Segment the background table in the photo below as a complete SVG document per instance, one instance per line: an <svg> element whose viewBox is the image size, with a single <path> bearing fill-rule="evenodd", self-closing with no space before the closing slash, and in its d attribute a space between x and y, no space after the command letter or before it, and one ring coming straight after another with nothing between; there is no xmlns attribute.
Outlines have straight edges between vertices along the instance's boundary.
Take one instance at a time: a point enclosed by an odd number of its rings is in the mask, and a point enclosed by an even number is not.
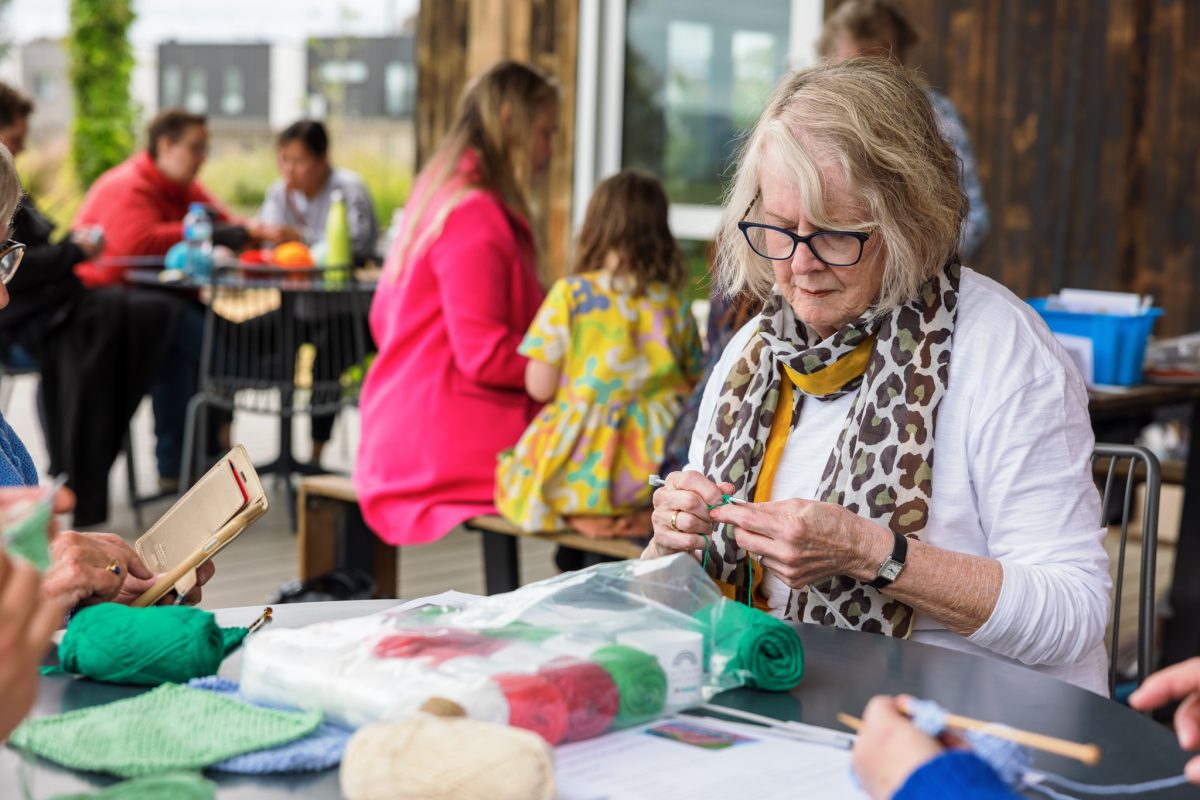
<svg viewBox="0 0 1200 800"><path fill-rule="evenodd" d="M868 699L876 693L906 693L937 700L955 712L1076 740L1097 742L1106 754L1101 764L1093 769L1055 756L1038 755L1036 767L1089 782L1133 782L1180 774L1186 760L1169 730L1105 698L1015 666L936 647L872 635L810 626L801 626L807 661L805 678L791 695L739 690L718 697L720 703L780 718L797 720L841 730L835 715L842 710L859 716ZM5 747L0 750L0 798L49 798L59 793L89 790L113 782L108 777L77 774ZM337 769L311 775L258 777L205 773L219 784L221 798L339 798ZM43 716L132 696L143 690L57 676L42 677L33 716ZM272 626L295 627L320 621L358 616L395 606L394 600L277 605ZM247 625L262 612L260 606L216 611L221 625ZM1154 800L1197 797L1195 786L1153 794ZM240 669L240 650L224 662L220 674L237 680Z"/></svg>

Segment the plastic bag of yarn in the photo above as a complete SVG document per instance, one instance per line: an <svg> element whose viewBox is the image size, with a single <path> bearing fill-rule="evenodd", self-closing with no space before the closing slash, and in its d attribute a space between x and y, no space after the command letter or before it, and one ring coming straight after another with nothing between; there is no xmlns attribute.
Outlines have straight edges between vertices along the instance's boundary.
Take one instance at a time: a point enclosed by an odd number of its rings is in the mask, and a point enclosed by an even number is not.
<svg viewBox="0 0 1200 800"><path fill-rule="evenodd" d="M524 586L514 592L474 599L457 608L438 606L399 609L353 619L259 633L246 643L240 684L246 697L256 702L322 711L329 720L351 727L410 719L432 698L443 698L461 707L469 718L535 731L547 743L577 741L649 721L709 700L720 691L749 683L765 688L792 688L804 667L798 638L788 625L756 612L733 608L693 558L683 554L661 559L607 563Z"/></svg>
<svg viewBox="0 0 1200 800"><path fill-rule="evenodd" d="M52 669L82 675L102 682L155 686L165 683L184 683L191 679L215 674L227 654L241 643L249 629L244 627L221 628L211 613L189 606L156 606L136 608L114 603L105 603L83 608L71 618L58 649L60 667Z"/></svg>

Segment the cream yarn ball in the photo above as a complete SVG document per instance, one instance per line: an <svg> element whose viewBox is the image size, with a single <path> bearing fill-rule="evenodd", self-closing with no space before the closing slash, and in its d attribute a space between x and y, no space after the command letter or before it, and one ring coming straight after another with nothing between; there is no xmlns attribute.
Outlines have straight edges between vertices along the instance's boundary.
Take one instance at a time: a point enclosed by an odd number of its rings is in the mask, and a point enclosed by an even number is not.
<svg viewBox="0 0 1200 800"><path fill-rule="evenodd" d="M340 770L341 791L346 800L432 800L437 797L458 800L552 800L555 794L553 751L541 737L528 731L465 718L439 718L422 716L397 723L377 723L360 728L349 741Z"/></svg>

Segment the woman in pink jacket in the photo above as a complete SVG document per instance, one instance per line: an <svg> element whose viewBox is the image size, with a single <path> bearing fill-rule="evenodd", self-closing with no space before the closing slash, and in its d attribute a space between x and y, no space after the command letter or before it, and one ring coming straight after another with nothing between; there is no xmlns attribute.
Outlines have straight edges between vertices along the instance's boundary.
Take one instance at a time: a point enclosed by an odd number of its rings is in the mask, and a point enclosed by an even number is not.
<svg viewBox="0 0 1200 800"><path fill-rule="evenodd" d="M534 176L548 165L559 112L558 91L553 79L530 65L504 61L478 78L466 89L457 120L416 182L405 213L405 222L388 255L370 313L370 323L379 351L365 382L361 400L362 435L354 477L365 520L382 539L392 544L416 544L434 541L471 516L492 513L497 452L515 444L538 409L523 388L526 359L516 352L545 295L536 273L536 246L530 227L528 188Z"/></svg>

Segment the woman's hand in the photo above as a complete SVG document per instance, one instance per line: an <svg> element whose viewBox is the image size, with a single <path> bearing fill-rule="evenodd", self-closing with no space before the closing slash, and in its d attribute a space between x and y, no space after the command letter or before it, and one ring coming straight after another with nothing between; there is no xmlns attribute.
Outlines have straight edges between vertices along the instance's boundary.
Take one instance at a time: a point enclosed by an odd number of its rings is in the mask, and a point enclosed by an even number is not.
<svg viewBox="0 0 1200 800"><path fill-rule="evenodd" d="M797 589L831 576L846 575L861 580L871 580L880 563L890 555L894 541L892 534L880 526L838 505L798 499L789 499L762 503L723 505L709 512L712 521L734 525L737 544L788 585Z"/></svg>
<svg viewBox="0 0 1200 800"><path fill-rule="evenodd" d="M36 569L21 560L13 560L0 548L0 698L0 741L5 740L33 705L38 679L37 667L45 652L53 633L62 623L66 609L53 598L39 594L40 580Z"/></svg>
<svg viewBox="0 0 1200 800"><path fill-rule="evenodd" d="M653 496L653 537L643 556L650 558L704 549L705 543L704 536L711 536L714 522L707 507L722 503L724 494L734 492L733 484L715 483L697 471L673 472L666 477L664 486L657 489Z"/></svg>
<svg viewBox="0 0 1200 800"><path fill-rule="evenodd" d="M161 575L155 573L151 578L147 579L131 576L126 579L117 596L113 598L113 602L124 604L130 604L156 583ZM197 584L184 598L183 603L187 605L197 605L202 598L202 588L211 578L215 572L215 568L210 560L197 568ZM176 599L176 593L168 592L158 601L158 605L174 603Z"/></svg>
<svg viewBox="0 0 1200 800"><path fill-rule="evenodd" d="M1185 752L1200 749L1200 656L1189 660L1166 668L1148 677L1141 687L1128 698L1130 706L1140 711L1152 710L1174 701L1182 701L1175 713L1174 722L1180 746ZM1184 772L1191 783L1200 785L1200 756L1195 756L1187 764Z"/></svg>
<svg viewBox="0 0 1200 800"><path fill-rule="evenodd" d="M128 579L153 579L154 575L145 565L135 551L119 536L109 533L84 533L73 531L64 531L51 540L52 566L46 573L43 585L43 594L55 598L68 609L84 603L95 603L117 600Z"/></svg>
<svg viewBox="0 0 1200 800"><path fill-rule="evenodd" d="M891 798L920 766L941 754L944 748L938 741L920 731L899 710L896 699L888 696L876 696L868 704L863 715L863 724L852 753L853 768L867 793L876 800Z"/></svg>

